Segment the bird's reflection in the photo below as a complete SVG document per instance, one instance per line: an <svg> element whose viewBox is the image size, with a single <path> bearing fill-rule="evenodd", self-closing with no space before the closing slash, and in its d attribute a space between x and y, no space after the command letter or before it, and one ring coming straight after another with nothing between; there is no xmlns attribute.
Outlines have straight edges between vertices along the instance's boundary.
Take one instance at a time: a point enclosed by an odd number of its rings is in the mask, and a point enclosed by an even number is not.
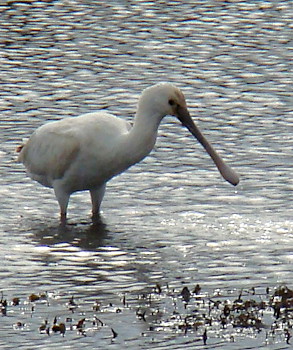
<svg viewBox="0 0 293 350"><path fill-rule="evenodd" d="M67 243L83 250L93 250L104 245L104 241L107 237L109 232L106 225L101 218L99 218L91 222L67 223L66 225L60 224L55 226L51 225L40 227L42 225L35 226L33 229L34 234L38 244L41 245L52 246L58 244Z"/></svg>

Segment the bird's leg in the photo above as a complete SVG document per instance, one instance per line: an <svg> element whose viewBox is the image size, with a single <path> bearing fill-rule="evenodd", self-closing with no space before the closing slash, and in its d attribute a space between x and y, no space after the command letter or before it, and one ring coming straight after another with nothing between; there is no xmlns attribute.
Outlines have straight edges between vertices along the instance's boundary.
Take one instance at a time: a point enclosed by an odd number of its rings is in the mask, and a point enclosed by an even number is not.
<svg viewBox="0 0 293 350"><path fill-rule="evenodd" d="M92 204L92 214L93 218L95 218L99 217L100 207L105 193L106 185L106 183L98 188L94 189L91 189L90 192Z"/></svg>
<svg viewBox="0 0 293 350"><path fill-rule="evenodd" d="M65 225L67 221L67 215L66 211L65 213L61 211L60 212L60 221L61 225Z"/></svg>
<svg viewBox="0 0 293 350"><path fill-rule="evenodd" d="M66 222L67 210L70 194L66 193L61 187L62 186L58 186L58 184L54 183L54 189L55 195L59 204L60 210L60 220L62 224L65 224Z"/></svg>

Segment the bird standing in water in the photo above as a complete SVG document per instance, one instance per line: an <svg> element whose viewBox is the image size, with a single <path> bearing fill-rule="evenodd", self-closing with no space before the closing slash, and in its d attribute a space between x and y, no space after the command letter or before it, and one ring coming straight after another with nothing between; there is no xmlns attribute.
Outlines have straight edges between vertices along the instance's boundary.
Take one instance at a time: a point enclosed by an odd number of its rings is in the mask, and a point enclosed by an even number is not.
<svg viewBox="0 0 293 350"><path fill-rule="evenodd" d="M107 182L114 177L140 161L150 153L156 141L158 128L161 121L166 115L174 115L189 130L202 145L213 160L224 179L234 185L238 184L239 180L238 176L220 157L194 123L188 111L184 96L180 90L170 83L159 83L144 90L138 102L138 106L133 125L126 121L103 111L85 114L77 117L71 117L48 123L38 128L32 135L26 144L18 148L19 154L18 160L25 165L28 175L34 180L47 187L53 188L60 207L60 215L62 223L66 221L67 209L70 195L77 191L90 190L93 217L97 216L99 213Z"/></svg>

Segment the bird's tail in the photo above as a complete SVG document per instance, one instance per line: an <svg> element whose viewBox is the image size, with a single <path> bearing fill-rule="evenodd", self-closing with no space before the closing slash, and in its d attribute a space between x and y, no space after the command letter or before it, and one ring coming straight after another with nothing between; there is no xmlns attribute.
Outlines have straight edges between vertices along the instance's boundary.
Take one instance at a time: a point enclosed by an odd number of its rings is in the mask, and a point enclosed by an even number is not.
<svg viewBox="0 0 293 350"><path fill-rule="evenodd" d="M16 152L19 153L20 153L23 148L25 144L21 144L23 145L19 145L16 149Z"/></svg>
<svg viewBox="0 0 293 350"><path fill-rule="evenodd" d="M23 149L25 147L26 143L27 142L23 140L23 143L21 145L17 146L16 150L15 150L18 154L16 161L16 162L21 163L23 163L23 158L24 154Z"/></svg>

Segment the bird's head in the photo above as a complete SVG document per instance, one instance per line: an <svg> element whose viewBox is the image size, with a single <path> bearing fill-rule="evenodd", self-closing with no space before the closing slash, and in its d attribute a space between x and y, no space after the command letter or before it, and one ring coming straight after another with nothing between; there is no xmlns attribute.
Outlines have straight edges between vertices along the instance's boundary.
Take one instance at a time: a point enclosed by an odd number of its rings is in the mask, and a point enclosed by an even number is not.
<svg viewBox="0 0 293 350"><path fill-rule="evenodd" d="M139 101L139 108L142 109L146 108L150 111L151 109L151 114L155 115L160 117L160 119L167 115L175 116L180 119L180 115L188 113L186 104L184 96L182 92L176 87L172 84L168 83L159 83L144 90Z"/></svg>
<svg viewBox="0 0 293 350"><path fill-rule="evenodd" d="M217 153L195 124L189 113L184 96L180 89L169 83L159 83L144 90L139 102L139 107L144 114L146 107L150 115L156 116L159 120L158 123L165 115L172 115L178 118L182 125L186 127L191 133L202 145L213 160L224 179L234 185L237 185L239 181L239 177L222 159Z"/></svg>

